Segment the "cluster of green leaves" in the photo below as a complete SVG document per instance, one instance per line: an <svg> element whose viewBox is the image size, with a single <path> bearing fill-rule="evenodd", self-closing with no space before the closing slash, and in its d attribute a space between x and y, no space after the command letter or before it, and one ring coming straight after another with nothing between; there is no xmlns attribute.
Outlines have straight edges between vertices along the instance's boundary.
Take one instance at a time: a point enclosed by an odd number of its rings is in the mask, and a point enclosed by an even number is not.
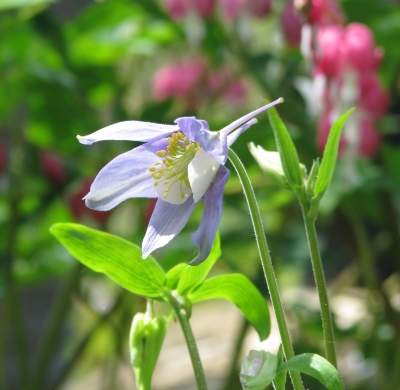
<svg viewBox="0 0 400 390"><path fill-rule="evenodd" d="M226 299L234 303L257 331L261 340L266 339L270 332L270 321L269 312L264 299L248 278L241 274L220 275L204 280L221 253L219 237L215 242L209 256L203 264L195 267L184 264L179 264L166 273L155 259L151 255L143 261L141 249L135 245L121 238L77 224L61 223L53 226L50 231L67 249L77 260L94 271L103 273L122 287L135 294L151 299L168 301L167 296L174 290L190 304L213 299Z"/></svg>

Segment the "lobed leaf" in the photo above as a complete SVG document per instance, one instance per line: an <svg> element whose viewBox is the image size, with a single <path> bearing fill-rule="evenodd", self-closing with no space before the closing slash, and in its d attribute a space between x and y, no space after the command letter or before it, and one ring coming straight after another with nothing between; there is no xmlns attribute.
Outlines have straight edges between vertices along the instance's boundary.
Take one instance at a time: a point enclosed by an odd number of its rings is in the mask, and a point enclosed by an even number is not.
<svg viewBox="0 0 400 390"><path fill-rule="evenodd" d="M258 333L261 340L265 339L269 336L271 323L268 308L264 299L256 287L252 284L248 278L241 274L231 274L218 276L205 280L198 288L188 294L189 300L193 303L211 299L227 299L236 305Z"/></svg>
<svg viewBox="0 0 400 390"><path fill-rule="evenodd" d="M103 273L115 282L130 292L150 298L159 298L162 294L163 289L166 281L165 273L159 264L150 256L145 260L142 259L142 252L139 247L125 240L107 233L98 231L79 224L69 223L57 223L50 228L50 231L70 253L73 256L84 265L96 272Z"/></svg>

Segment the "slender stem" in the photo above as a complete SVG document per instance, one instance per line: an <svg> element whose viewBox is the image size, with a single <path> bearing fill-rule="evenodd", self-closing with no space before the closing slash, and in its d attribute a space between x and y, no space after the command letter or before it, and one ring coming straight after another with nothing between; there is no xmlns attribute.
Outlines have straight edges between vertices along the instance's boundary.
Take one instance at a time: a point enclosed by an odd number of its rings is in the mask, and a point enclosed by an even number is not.
<svg viewBox="0 0 400 390"><path fill-rule="evenodd" d="M234 151L229 148L228 156L237 173L243 188L244 193L248 206L255 234L257 244L266 282L269 290L272 304L275 313L282 342L283 349L286 359L288 360L294 357L294 353L291 342L285 318L283 307L280 299L278 286L268 248L260 213L254 192L251 183L244 166ZM302 383L300 376L298 372L290 372L293 385L296 390L300 389L304 389Z"/></svg>
<svg viewBox="0 0 400 390"><path fill-rule="evenodd" d="M172 307L180 323L186 342L190 356L194 372L196 382L198 390L207 390L207 384L199 354L197 346L194 335L190 325L189 318L187 311L183 304L174 296L168 291L166 291L165 295Z"/></svg>
<svg viewBox="0 0 400 390"><path fill-rule="evenodd" d="M324 273L317 238L315 226L315 218L308 215L304 207L302 207L304 220L308 241L312 265L315 280L320 303L320 306L326 353L327 360L334 366L337 367L337 364L335 348L335 343L332 318L329 303Z"/></svg>

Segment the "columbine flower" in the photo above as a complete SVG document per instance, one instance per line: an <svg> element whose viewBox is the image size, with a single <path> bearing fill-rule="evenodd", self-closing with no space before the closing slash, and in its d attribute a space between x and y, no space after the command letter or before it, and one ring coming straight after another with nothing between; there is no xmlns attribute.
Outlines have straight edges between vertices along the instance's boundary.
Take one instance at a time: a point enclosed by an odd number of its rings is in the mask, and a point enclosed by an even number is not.
<svg viewBox="0 0 400 390"><path fill-rule="evenodd" d="M227 159L228 148L238 137L243 132L256 122L255 116L270 107L282 102L281 98L240 118L218 132L210 131L207 122L193 117L183 117L176 120L176 125L166 125L136 121L125 121L104 128L84 137L78 136L79 142L88 145L98 141L115 140L142 141L144 144L115 158L101 170L95 179L88 194L84 198L88 207L100 211L107 211L129 198L139 197L158 198L155 208L142 244L143 258L147 257L152 251L165 245L183 229L198 202L203 198L204 204L203 216L198 230L190 236L200 252L190 264L196 265L205 260L210 252L222 214L223 188L229 177L229 170L224 167Z"/></svg>

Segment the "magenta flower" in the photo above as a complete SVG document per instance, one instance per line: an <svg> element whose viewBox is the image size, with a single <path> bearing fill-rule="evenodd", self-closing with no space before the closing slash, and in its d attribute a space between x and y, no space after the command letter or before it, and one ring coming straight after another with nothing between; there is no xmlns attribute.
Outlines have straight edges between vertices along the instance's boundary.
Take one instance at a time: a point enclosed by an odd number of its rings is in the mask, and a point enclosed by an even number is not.
<svg viewBox="0 0 400 390"><path fill-rule="evenodd" d="M270 107L284 101L279 99L274 102L258 109L240 118L218 132L210 131L207 122L193 117L183 117L176 120L176 125L166 125L136 121L121 122L104 128L84 137L78 136L80 142L87 145L104 140L124 140L145 142L144 144L115 158L101 170L95 179L88 194L84 198L88 207L100 211L108 211L128 198L143 197L158 199L142 244L143 259L156 249L164 246L176 236L184 227L197 204L203 199L204 205L203 216L198 230L190 236L199 250L198 254L190 264L196 265L205 260L210 252L222 214L223 188L229 177L229 170L224 166L227 159L228 149L239 136L243 132L256 122L255 116Z"/></svg>

